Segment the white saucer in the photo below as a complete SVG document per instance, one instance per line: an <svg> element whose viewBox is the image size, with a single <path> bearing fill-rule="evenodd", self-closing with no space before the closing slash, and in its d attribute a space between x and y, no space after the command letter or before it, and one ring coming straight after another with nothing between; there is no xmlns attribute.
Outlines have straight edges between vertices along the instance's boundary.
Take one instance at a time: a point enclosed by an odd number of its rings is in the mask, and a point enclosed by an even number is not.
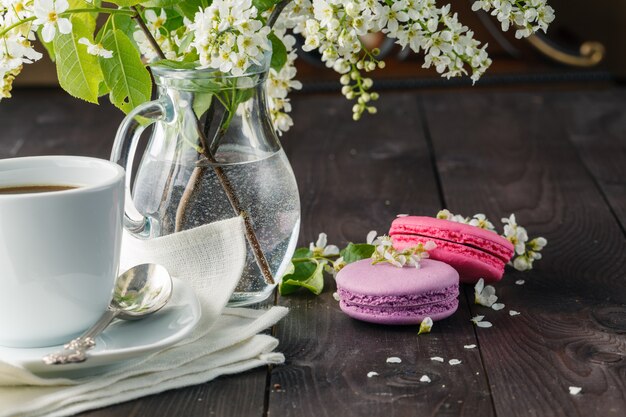
<svg viewBox="0 0 626 417"><path fill-rule="evenodd" d="M193 329L201 318L201 310L199 301L191 287L186 283L174 278L174 292L171 300L166 307L153 315L138 321L124 321L120 320L113 323L96 339L96 347L89 352L89 357L86 362L60 365L45 365L42 360L45 355L60 350L62 346L39 348L16 348L0 347L0 360L12 363L23 367L36 374L50 376L58 374L64 376L68 374L75 376L96 373L131 359L146 355L177 343L188 335Z"/></svg>

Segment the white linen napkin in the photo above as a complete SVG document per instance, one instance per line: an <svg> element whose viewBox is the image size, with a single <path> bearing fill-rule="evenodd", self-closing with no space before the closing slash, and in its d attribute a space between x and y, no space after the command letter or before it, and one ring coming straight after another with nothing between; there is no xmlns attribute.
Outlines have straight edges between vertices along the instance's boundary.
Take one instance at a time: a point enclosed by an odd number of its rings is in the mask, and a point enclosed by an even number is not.
<svg viewBox="0 0 626 417"><path fill-rule="evenodd" d="M270 327L286 315L288 311L285 307L274 307L268 310L223 308L236 285L244 265L246 248L242 219L238 217L203 226L195 229L151 240L138 240L128 236L124 236L122 269L144 262L155 262L164 265L172 275L189 283L199 297L202 309L202 318L190 336L172 347L128 362L105 373L76 379L60 378L42 378L19 366L0 359L0 416L64 416L137 398L175 388L202 383L222 375L242 372L261 365L284 363L284 355L274 351L279 341L270 336L258 333Z"/></svg>

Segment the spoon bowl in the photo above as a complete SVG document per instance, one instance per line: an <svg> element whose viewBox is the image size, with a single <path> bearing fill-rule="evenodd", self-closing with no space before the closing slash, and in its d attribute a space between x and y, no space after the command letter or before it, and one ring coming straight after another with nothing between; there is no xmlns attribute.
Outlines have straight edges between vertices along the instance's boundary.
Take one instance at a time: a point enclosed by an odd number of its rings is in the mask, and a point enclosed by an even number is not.
<svg viewBox="0 0 626 417"><path fill-rule="evenodd" d="M171 278L168 272L162 265L152 264L142 264L128 270L117 279L110 307L119 310L117 318L127 320L138 320L161 309L167 304L171 297L173 288Z"/></svg>
<svg viewBox="0 0 626 417"><path fill-rule="evenodd" d="M125 272L116 279L113 297L106 311L94 325L77 338L67 343L61 351L50 354L43 358L43 362L50 365L69 363L82 362L88 358L87 351L95 347L95 338L116 318L127 320L138 320L156 312L165 306L171 298L173 287L171 276L163 266L154 264L142 264L134 267Z"/></svg>

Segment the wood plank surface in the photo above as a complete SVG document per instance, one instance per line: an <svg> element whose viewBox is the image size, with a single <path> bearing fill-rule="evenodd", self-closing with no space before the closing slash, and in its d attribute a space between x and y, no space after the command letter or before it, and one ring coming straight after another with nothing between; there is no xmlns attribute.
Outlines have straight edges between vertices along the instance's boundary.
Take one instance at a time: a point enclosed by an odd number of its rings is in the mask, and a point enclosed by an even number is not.
<svg viewBox="0 0 626 417"><path fill-rule="evenodd" d="M382 326L356 321L343 314L331 294L335 289L333 279L327 279L325 292L317 297L305 293L281 298L280 303L291 308L290 315L277 325L277 336L281 342L279 348L286 354L287 364L273 369L268 416L395 416L422 415L493 416L493 408L479 351L463 349L463 345L476 343L475 334L469 323L469 312L466 300L462 297L459 310L452 318L436 323L432 333L417 337L417 326ZM385 234L397 213L435 214L441 206L417 105L410 95L385 94L379 102L379 115L366 117L357 124L349 121L351 104L340 97L322 96L301 97L294 105L294 127L285 143L300 189L303 216L300 244L307 245L322 231L328 234L330 243L344 245L349 241L363 242L368 231L373 229ZM386 359L393 356L400 357L402 364L387 364ZM462 359L463 365L450 366L447 361L453 358ZM447 363L431 362L431 356L445 357ZM432 379L431 384L418 381L424 373ZM367 378L369 371L379 372L379 376Z"/></svg>
<svg viewBox="0 0 626 417"><path fill-rule="evenodd" d="M578 150L578 154L587 168L598 184L615 215L619 220L622 228L626 233L626 105L626 92L622 90L612 90L608 92L595 93L591 92L585 93L573 92L554 95L550 95L547 99L557 112L559 119L569 138Z"/></svg>
<svg viewBox="0 0 626 417"><path fill-rule="evenodd" d="M505 93L477 91L446 93L384 92L379 103L379 114L353 124L349 104L340 96L302 95L293 98L295 127L282 139L298 179L303 214L300 244L307 245L322 231L328 233L330 243L342 245L349 241L363 241L371 228L384 233L397 213L432 215L445 204L452 211L470 215L481 211L496 221L514 211L531 235L544 235L550 242L535 270L524 274L508 269L504 281L495 285L505 310L495 311L471 304L472 287L465 287L457 315L435 324L432 334L417 336L417 327L386 327L359 322L344 315L333 298L334 280L326 279L326 290L319 298L305 293L279 299L292 311L275 329L288 363L272 369L268 386L266 368L218 379L205 384L168 392L83 414L97 417L182 415L187 416L462 416L623 416L626 410L626 243L623 232L626 217L625 90L565 92ZM77 154L107 158L122 115L107 103L99 107L77 101L56 90L17 90L13 99L0 101L0 158L47 154ZM475 314L485 314L495 327L476 330L468 320ZM431 355L463 360L456 366L429 361ZM575 397L568 393L568 386L581 386L583 392ZM402 364L386 364L389 356L401 357ZM418 382L423 373L433 379L430 384ZM520 316L508 316L509 308L522 312ZM465 344L478 344L478 349L463 349ZM368 371L376 371L381 375L367 379ZM523 286L513 283L524 278Z"/></svg>
<svg viewBox="0 0 626 417"><path fill-rule="evenodd" d="M424 103L446 202L451 211L469 215L483 211L489 218L498 219L514 211L520 224L526 226L530 234L545 236L549 242L542 259L530 273L508 271L503 282L496 285L500 299L508 308L497 312L478 306L471 307L473 313L486 315L494 324L494 328L477 330L498 416L623 416L626 405L626 243L618 224L568 138L567 129L559 116L559 109L541 94L508 93L442 94L424 97ZM582 393L577 396L569 395L568 386L582 386ZM521 311L521 316L511 317L506 313L510 309ZM597 123L587 125L587 130L601 129ZM516 279L525 279L525 285L514 285Z"/></svg>

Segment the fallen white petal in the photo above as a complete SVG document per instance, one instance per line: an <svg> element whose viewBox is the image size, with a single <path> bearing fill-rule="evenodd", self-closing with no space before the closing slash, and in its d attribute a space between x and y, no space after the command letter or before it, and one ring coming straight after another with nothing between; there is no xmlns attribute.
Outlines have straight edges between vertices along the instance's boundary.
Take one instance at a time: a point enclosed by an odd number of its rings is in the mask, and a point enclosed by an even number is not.
<svg viewBox="0 0 626 417"><path fill-rule="evenodd" d="M503 309L505 306L505 304L501 303L494 303L491 307L492 309L497 311Z"/></svg>
<svg viewBox="0 0 626 417"><path fill-rule="evenodd" d="M398 214L397 217L399 218L403 217L407 217L410 215L408 214Z"/></svg>
<svg viewBox="0 0 626 417"><path fill-rule="evenodd" d="M484 319L485 316L483 315L478 315L474 317L470 320L475 323L479 322Z"/></svg>
<svg viewBox="0 0 626 417"><path fill-rule="evenodd" d="M569 392L571 395L575 395L579 394L582 390L582 388L580 387L570 386L569 388Z"/></svg>
<svg viewBox="0 0 626 417"><path fill-rule="evenodd" d="M423 375L420 379L420 382L424 382L429 383L431 382L431 380L427 375Z"/></svg>
<svg viewBox="0 0 626 417"><path fill-rule="evenodd" d="M523 285L525 284L525 280L520 280L522 279L518 280L514 283L517 285Z"/></svg>
<svg viewBox="0 0 626 417"><path fill-rule="evenodd" d="M336 301L340 301L340 298L338 293L336 292L335 291L332 295L333 297Z"/></svg>
<svg viewBox="0 0 626 417"><path fill-rule="evenodd" d="M388 357L386 360L387 363L400 363L403 361L398 357Z"/></svg>
<svg viewBox="0 0 626 417"><path fill-rule="evenodd" d="M444 358L436 356L435 357L431 357L430 360L433 361L444 362Z"/></svg>
<svg viewBox="0 0 626 417"><path fill-rule="evenodd" d="M509 313L510 316L516 316L522 314L519 312L514 310L510 310Z"/></svg>
<svg viewBox="0 0 626 417"><path fill-rule="evenodd" d="M367 373L367 377L369 378L380 375L378 373L374 371L371 371Z"/></svg>
<svg viewBox="0 0 626 417"><path fill-rule="evenodd" d="M488 328L492 327L492 323L488 321L481 321L476 323L477 326L483 328Z"/></svg>
<svg viewBox="0 0 626 417"><path fill-rule="evenodd" d="M449 359L449 364L452 365L458 365L462 363L462 361L457 359L451 359L450 361Z"/></svg>
<svg viewBox="0 0 626 417"><path fill-rule="evenodd" d="M476 345L475 344L472 344L468 345L464 345L464 348L467 349L471 349L476 348Z"/></svg>

